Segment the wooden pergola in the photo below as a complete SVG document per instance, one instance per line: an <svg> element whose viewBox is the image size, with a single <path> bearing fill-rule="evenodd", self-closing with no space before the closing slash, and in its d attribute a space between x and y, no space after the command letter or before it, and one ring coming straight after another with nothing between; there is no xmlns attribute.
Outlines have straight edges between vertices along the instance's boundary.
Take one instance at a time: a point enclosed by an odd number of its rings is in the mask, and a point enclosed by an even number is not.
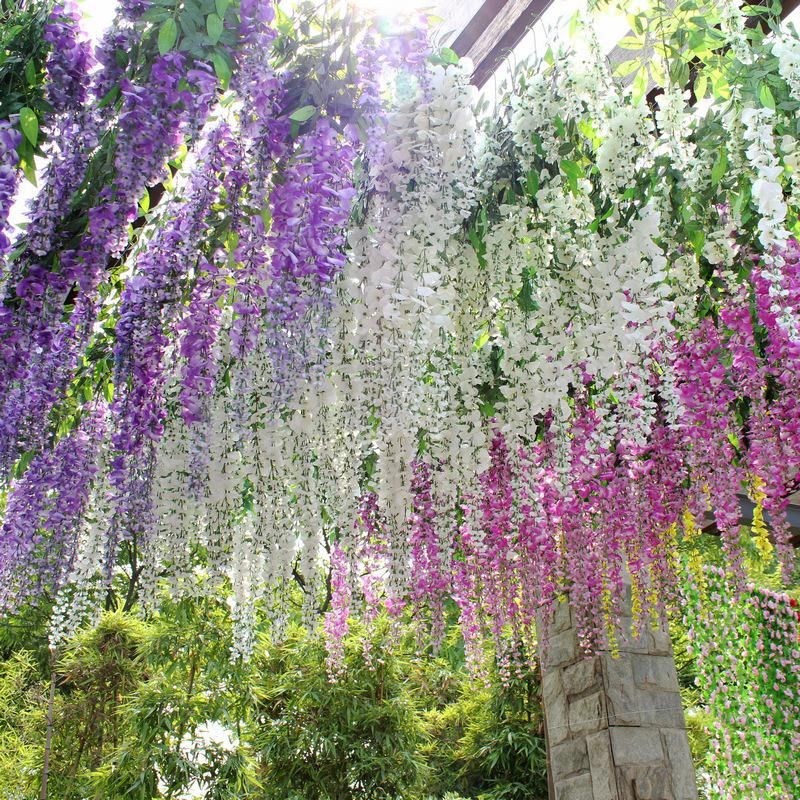
<svg viewBox="0 0 800 800"><path fill-rule="evenodd" d="M454 28L451 35L451 47L461 56L469 57L474 63L473 81L478 87L482 87L506 58L540 19L550 6L558 4L558 0L442 0L438 4L438 11ZM784 0L782 14L784 19L800 5L800 0Z"/></svg>

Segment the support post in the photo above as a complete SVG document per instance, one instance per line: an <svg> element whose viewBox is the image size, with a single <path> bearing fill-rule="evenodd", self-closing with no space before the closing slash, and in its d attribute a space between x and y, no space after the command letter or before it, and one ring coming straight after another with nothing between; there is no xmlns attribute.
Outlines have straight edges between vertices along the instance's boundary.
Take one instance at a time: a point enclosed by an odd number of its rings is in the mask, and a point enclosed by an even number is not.
<svg viewBox="0 0 800 800"><path fill-rule="evenodd" d="M698 796L670 638L667 630L650 628L640 638L631 637L630 596L629 586L618 656L605 651L588 658L580 650L569 604L560 602L551 623L548 647L542 654L542 689L554 800L695 800Z"/></svg>

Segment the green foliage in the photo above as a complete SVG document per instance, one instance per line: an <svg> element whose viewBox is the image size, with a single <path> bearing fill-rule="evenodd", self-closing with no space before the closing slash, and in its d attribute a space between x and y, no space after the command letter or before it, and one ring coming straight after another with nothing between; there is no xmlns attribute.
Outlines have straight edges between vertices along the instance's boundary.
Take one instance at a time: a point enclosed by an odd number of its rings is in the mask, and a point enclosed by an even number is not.
<svg viewBox="0 0 800 800"><path fill-rule="evenodd" d="M202 786L208 798L218 800L249 797L255 786L253 762L247 750L238 746L229 748L201 733L209 728L238 731L247 719L253 700L247 681L249 671L246 665L230 661L230 623L222 603L207 598L168 603L145 629L138 661L143 675L136 689L122 702L129 729L104 769L95 776L96 785L102 796L138 798L142 800L176 796L193 784Z"/></svg>
<svg viewBox="0 0 800 800"><path fill-rule="evenodd" d="M442 793L454 788L465 796L493 800L508 798L515 800L541 800L547 796L546 757L538 675L533 673L517 678L504 688L477 687L474 682L462 677L457 701L426 713L427 743L423 751L429 766L428 790L431 795Z"/></svg>
<svg viewBox="0 0 800 800"><path fill-rule="evenodd" d="M284 643L267 649L258 666L259 683L257 687L259 724L254 738L261 761L265 798L308 800L354 800L358 798L407 798L413 796L422 776L422 764L417 752L423 734L408 677L408 667L401 657L387 654L387 634L384 629L372 638L373 660L365 656L362 643L352 637L346 644L345 672L335 683L328 680L325 669L326 652L321 642L307 639L299 630L292 631Z"/></svg>
<svg viewBox="0 0 800 800"><path fill-rule="evenodd" d="M125 701L138 687L145 675L140 657L147 627L134 616L108 612L102 616L96 627L83 630L69 643L57 665L58 696L55 706L52 766L49 779L51 796L72 800L95 795L95 772L107 764L127 733L127 721L124 706Z"/></svg>
<svg viewBox="0 0 800 800"><path fill-rule="evenodd" d="M44 702L43 685L39 682L36 660L30 652L21 649L0 664L0 796L7 800L24 800L34 789L37 764L41 762L42 737L37 723L39 716L37 712Z"/></svg>
<svg viewBox="0 0 800 800"><path fill-rule="evenodd" d="M31 107L35 112L44 113L47 109L42 92L43 68L49 47L42 36L49 10L49 2L24 2L20 0L1 0L0 5L0 119L7 119L25 107Z"/></svg>
<svg viewBox="0 0 800 800"><path fill-rule="evenodd" d="M708 755L711 738L710 732L713 728L714 716L700 708L693 707L686 709L685 718L689 743L693 761L696 766L701 767L705 764Z"/></svg>
<svg viewBox="0 0 800 800"><path fill-rule="evenodd" d="M81 630L69 643L58 662L50 797L65 800L124 797L141 800L182 797L192 785L211 800L403 798L407 800L543 800L548 795L539 677L535 672L514 679L506 688L474 682L465 672L458 628L451 627L439 658L417 654L412 628L395 629L391 643L382 625L371 639L369 659L358 629L346 641L346 673L332 684L326 672L326 651L320 639L295 626L280 645L262 637L252 663L230 662L231 626L225 602L206 597L167 603L149 622L122 612L104 614L96 628ZM42 761L49 676L42 654L42 621L33 616L21 628L3 629L3 659L0 663L0 798L36 800ZM697 665L679 620L672 633L693 758L701 769L707 759L714 720L696 683ZM718 537L699 537L711 561L719 547ZM214 729L229 733L227 743L206 734ZM37 649L23 647L29 639Z"/></svg>
<svg viewBox="0 0 800 800"><path fill-rule="evenodd" d="M20 0L1 0L0 5L0 120L14 119L24 135L23 141L18 148L23 172L32 183L36 182L35 175L34 154L39 153L40 137L39 132L40 122L50 110L43 93L44 67L49 47L43 38L43 30L49 12L50 2L24 2Z"/></svg>

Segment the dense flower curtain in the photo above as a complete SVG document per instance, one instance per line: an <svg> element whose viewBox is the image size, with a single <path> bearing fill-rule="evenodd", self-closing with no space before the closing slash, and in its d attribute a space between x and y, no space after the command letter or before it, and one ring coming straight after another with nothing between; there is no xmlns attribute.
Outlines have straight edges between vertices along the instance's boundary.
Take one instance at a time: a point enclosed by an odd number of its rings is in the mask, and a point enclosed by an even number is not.
<svg viewBox="0 0 800 800"><path fill-rule="evenodd" d="M718 567L694 570L686 589L685 619L696 656L698 669L697 682L703 703L714 716L710 746L702 779L710 798L725 798L733 796L793 797L800 788L800 778L795 757L800 738L800 633L796 601L781 594L747 585L743 593Z"/></svg>
<svg viewBox="0 0 800 800"><path fill-rule="evenodd" d="M265 2L121 0L114 25L95 48L88 43L73 6L55 5L40 25L47 52L34 71L41 95L0 122L0 353L0 471L6 488L0 552L0 601L6 614L43 599L53 604L53 646L104 603L153 605L161 596L229 592L238 656L250 653L256 614L267 614L280 631L292 586L300 587L309 624L323 610L333 677L341 665L341 643L349 616L412 613L435 646L448 614L457 609L473 670L481 672L492 657L508 675L532 659L553 603L569 597L586 647L613 646L617 615L629 575L640 623L679 602L679 547L710 516L722 536L730 578L744 590L739 498L749 495L770 524L762 543L790 581L794 568L786 511L800 468L799 40L764 9L750 26L735 3L690 1L632 16L631 60L612 70L587 20L577 20L572 41L517 69L491 109L477 108L468 65L430 43L420 20L390 23L298 7L291 18ZM18 183L34 152L47 158L25 231L14 235L6 221Z"/></svg>

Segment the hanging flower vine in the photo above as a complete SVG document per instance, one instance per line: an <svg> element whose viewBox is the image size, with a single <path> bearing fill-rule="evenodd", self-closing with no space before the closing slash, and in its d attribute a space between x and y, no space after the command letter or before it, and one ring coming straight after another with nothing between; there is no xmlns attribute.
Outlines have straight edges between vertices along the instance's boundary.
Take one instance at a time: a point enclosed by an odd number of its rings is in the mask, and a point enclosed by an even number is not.
<svg viewBox="0 0 800 800"><path fill-rule="evenodd" d="M490 116L477 114L469 67L447 49L435 51L418 19L386 32L370 22L299 7L291 18L265 1L171 4L129 0L92 54L73 10L57 5L45 23L49 163L25 233L0 244L5 259L0 329L0 463L6 494L0 562L0 601L7 612L47 595L55 598L54 645L105 597L130 605L172 594L230 591L236 654L249 655L257 614L266 613L278 631L287 618L287 586L298 586L308 624L324 613L332 676L338 673L348 616L415 613L435 646L453 605L460 612L470 665L481 672L491 652L505 678L531 661L554 603L569 596L585 647L612 646L627 572L633 579L636 617L643 624L679 602L675 544L707 516L721 533L733 583L745 592L739 526L742 495L757 495L786 581L795 570L786 510L800 472L800 255L795 158L798 129L794 34L785 30L773 41L743 24L729 3L679 3L669 24L641 14L636 25L653 58L635 60L630 86L613 73L589 29L517 73ZM0 224L16 189L20 132L0 121ZM664 89L651 105L644 94L653 76ZM689 106L690 91L708 107Z"/></svg>

